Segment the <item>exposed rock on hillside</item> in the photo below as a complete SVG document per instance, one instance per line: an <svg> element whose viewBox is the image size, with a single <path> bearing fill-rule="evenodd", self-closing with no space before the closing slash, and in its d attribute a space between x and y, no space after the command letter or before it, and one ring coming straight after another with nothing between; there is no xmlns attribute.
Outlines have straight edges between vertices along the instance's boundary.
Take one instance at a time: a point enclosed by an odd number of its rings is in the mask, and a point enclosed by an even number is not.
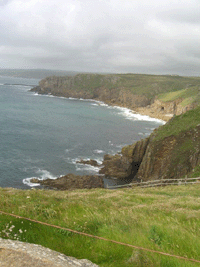
<svg viewBox="0 0 200 267"><path fill-rule="evenodd" d="M192 171L196 166L200 164L200 126L198 126L191 130L185 132L181 132L179 135L175 136L172 135L158 141L154 141L154 136L150 137L150 141L136 176L139 179L147 180L171 178L179 178L183 177Z"/></svg>
<svg viewBox="0 0 200 267"><path fill-rule="evenodd" d="M97 175L83 175L83 176L71 174L67 174L67 175L60 177L56 179L48 179L44 180L34 179L31 180L32 183L39 183L42 185L51 189L66 190L82 189L84 188L88 189L95 188L103 188L103 178Z"/></svg>
<svg viewBox="0 0 200 267"><path fill-rule="evenodd" d="M194 103L183 106L181 103L182 101L182 99L178 99L173 101L165 102L161 101L157 99L154 99L154 102L150 105L145 106L147 107L139 107L135 109L137 112L143 114L160 119L167 121L168 120L175 115L179 115L186 112L187 111L195 108L196 106L196 104Z"/></svg>
<svg viewBox="0 0 200 267"><path fill-rule="evenodd" d="M149 138L147 138L132 144L134 145L127 146L122 149L121 154L117 154L113 156L111 155L106 155L105 154L103 163L104 167L100 170L100 173L105 175L108 178L117 178L122 180L127 179L132 180L135 176L137 173L144 156L149 142Z"/></svg>
<svg viewBox="0 0 200 267"><path fill-rule="evenodd" d="M122 149L122 155L105 155L103 163L104 167L101 169L101 173L105 174L106 177L111 178L113 177L121 179L129 178L129 180L144 180L142 181L169 178L181 178L189 173L198 165L200 165L200 124L193 129L179 133L181 134L168 136L163 139L156 141L156 131L148 138L139 141L132 145L127 146Z"/></svg>

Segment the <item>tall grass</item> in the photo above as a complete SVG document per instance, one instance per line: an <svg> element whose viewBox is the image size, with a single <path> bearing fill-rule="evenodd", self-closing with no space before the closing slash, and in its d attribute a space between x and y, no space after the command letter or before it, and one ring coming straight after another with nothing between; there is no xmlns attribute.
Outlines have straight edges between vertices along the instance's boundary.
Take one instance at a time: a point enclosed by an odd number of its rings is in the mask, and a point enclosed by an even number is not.
<svg viewBox="0 0 200 267"><path fill-rule="evenodd" d="M189 186L179 186L159 188L143 189L139 188L133 189L108 190L100 189L69 191L21 190L13 189L0 189L1 199L0 197L1 210L68 228L130 244L157 250L190 258L194 258L200 260L200 202L199 195L200 185ZM40 244L70 256L81 258L86 258L101 266L111 266L115 267L128 266L198 266L198 264L130 248L100 240L78 235L70 232L45 226L24 220L13 218L9 216L0 215L0 236L4 238L18 239L18 240Z"/></svg>

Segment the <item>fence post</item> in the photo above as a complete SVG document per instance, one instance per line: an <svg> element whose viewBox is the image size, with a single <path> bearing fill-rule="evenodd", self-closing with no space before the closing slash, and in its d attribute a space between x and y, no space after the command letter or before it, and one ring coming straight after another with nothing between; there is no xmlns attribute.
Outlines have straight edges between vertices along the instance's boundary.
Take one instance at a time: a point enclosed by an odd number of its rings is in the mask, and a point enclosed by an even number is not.
<svg viewBox="0 0 200 267"><path fill-rule="evenodd" d="M185 175L185 186L187 184L186 179L187 181L187 175Z"/></svg>

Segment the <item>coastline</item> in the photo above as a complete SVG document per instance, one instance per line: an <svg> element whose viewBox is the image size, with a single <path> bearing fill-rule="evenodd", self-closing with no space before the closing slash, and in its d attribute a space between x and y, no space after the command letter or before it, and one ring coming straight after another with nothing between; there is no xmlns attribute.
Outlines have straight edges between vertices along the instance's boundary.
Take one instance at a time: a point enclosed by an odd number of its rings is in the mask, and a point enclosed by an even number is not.
<svg viewBox="0 0 200 267"><path fill-rule="evenodd" d="M131 114L133 118L134 116L137 120L148 121L156 121L161 122L164 124L173 117L173 114L165 114L162 112L155 112L151 106L143 107L132 109L128 106L110 102L111 101L104 101L97 99L84 98L68 97L54 94L50 93L38 93L38 91L36 91L32 90L33 88L32 89L28 91L33 92L35 92L35 95L38 95L50 97L55 97L64 99L68 99L74 101L84 101L93 102L97 104L97 105L111 107L109 108L114 108L123 110L126 114L127 119Z"/></svg>
<svg viewBox="0 0 200 267"><path fill-rule="evenodd" d="M148 115L150 114L145 114L145 112L141 113L137 113L137 111L121 105L116 105L107 101L104 102L100 100L96 99L91 99L75 98L71 97L59 96L51 94L41 94L36 92L37 95L45 95L43 96L62 98L68 99L74 101L84 101L93 102L95 106L105 106L109 108L118 109L123 116L127 118L125 119L144 121L151 121L158 122L164 124L167 122L163 120L162 120L160 116L154 117ZM35 186L42 185L46 187L47 188L54 188L62 191L61 187L61 183L63 187L63 190L65 189L69 190L81 188L88 188L88 185L83 184L83 180L87 181L87 180L83 179L85 177L83 176L76 176L73 174L69 173L61 177L57 177L56 179L48 179L40 182L40 180L36 179L37 180L31 179L30 182L32 183L36 183ZM65 184L71 184L73 181L74 177L75 177L77 181L77 185L75 185L75 188L68 188L71 186L65 186ZM90 188L94 188L94 184L91 184L91 177L95 178L95 175L93 175L88 174L88 182L89 180L90 182ZM97 175L97 180L99 179L103 179L102 174L97 173L96 177ZM105 186L106 188L106 183ZM102 186L97 186L100 187Z"/></svg>

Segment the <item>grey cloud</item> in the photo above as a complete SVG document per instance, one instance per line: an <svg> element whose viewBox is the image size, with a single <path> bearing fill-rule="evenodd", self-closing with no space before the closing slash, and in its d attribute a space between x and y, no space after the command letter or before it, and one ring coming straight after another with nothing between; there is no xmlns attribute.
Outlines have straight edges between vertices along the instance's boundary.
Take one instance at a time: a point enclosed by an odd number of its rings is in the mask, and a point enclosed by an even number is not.
<svg viewBox="0 0 200 267"><path fill-rule="evenodd" d="M135 72L147 73L197 75L200 70L199 54L200 28L198 17L198 9L199 5L197 1L171 0L165 2L156 0L149 1L145 0L136 1L118 0L103 1L99 0L56 0L42 0L12 0L10 1L2 1L0 7L0 66L20 68L22 67L75 70L80 71Z"/></svg>

